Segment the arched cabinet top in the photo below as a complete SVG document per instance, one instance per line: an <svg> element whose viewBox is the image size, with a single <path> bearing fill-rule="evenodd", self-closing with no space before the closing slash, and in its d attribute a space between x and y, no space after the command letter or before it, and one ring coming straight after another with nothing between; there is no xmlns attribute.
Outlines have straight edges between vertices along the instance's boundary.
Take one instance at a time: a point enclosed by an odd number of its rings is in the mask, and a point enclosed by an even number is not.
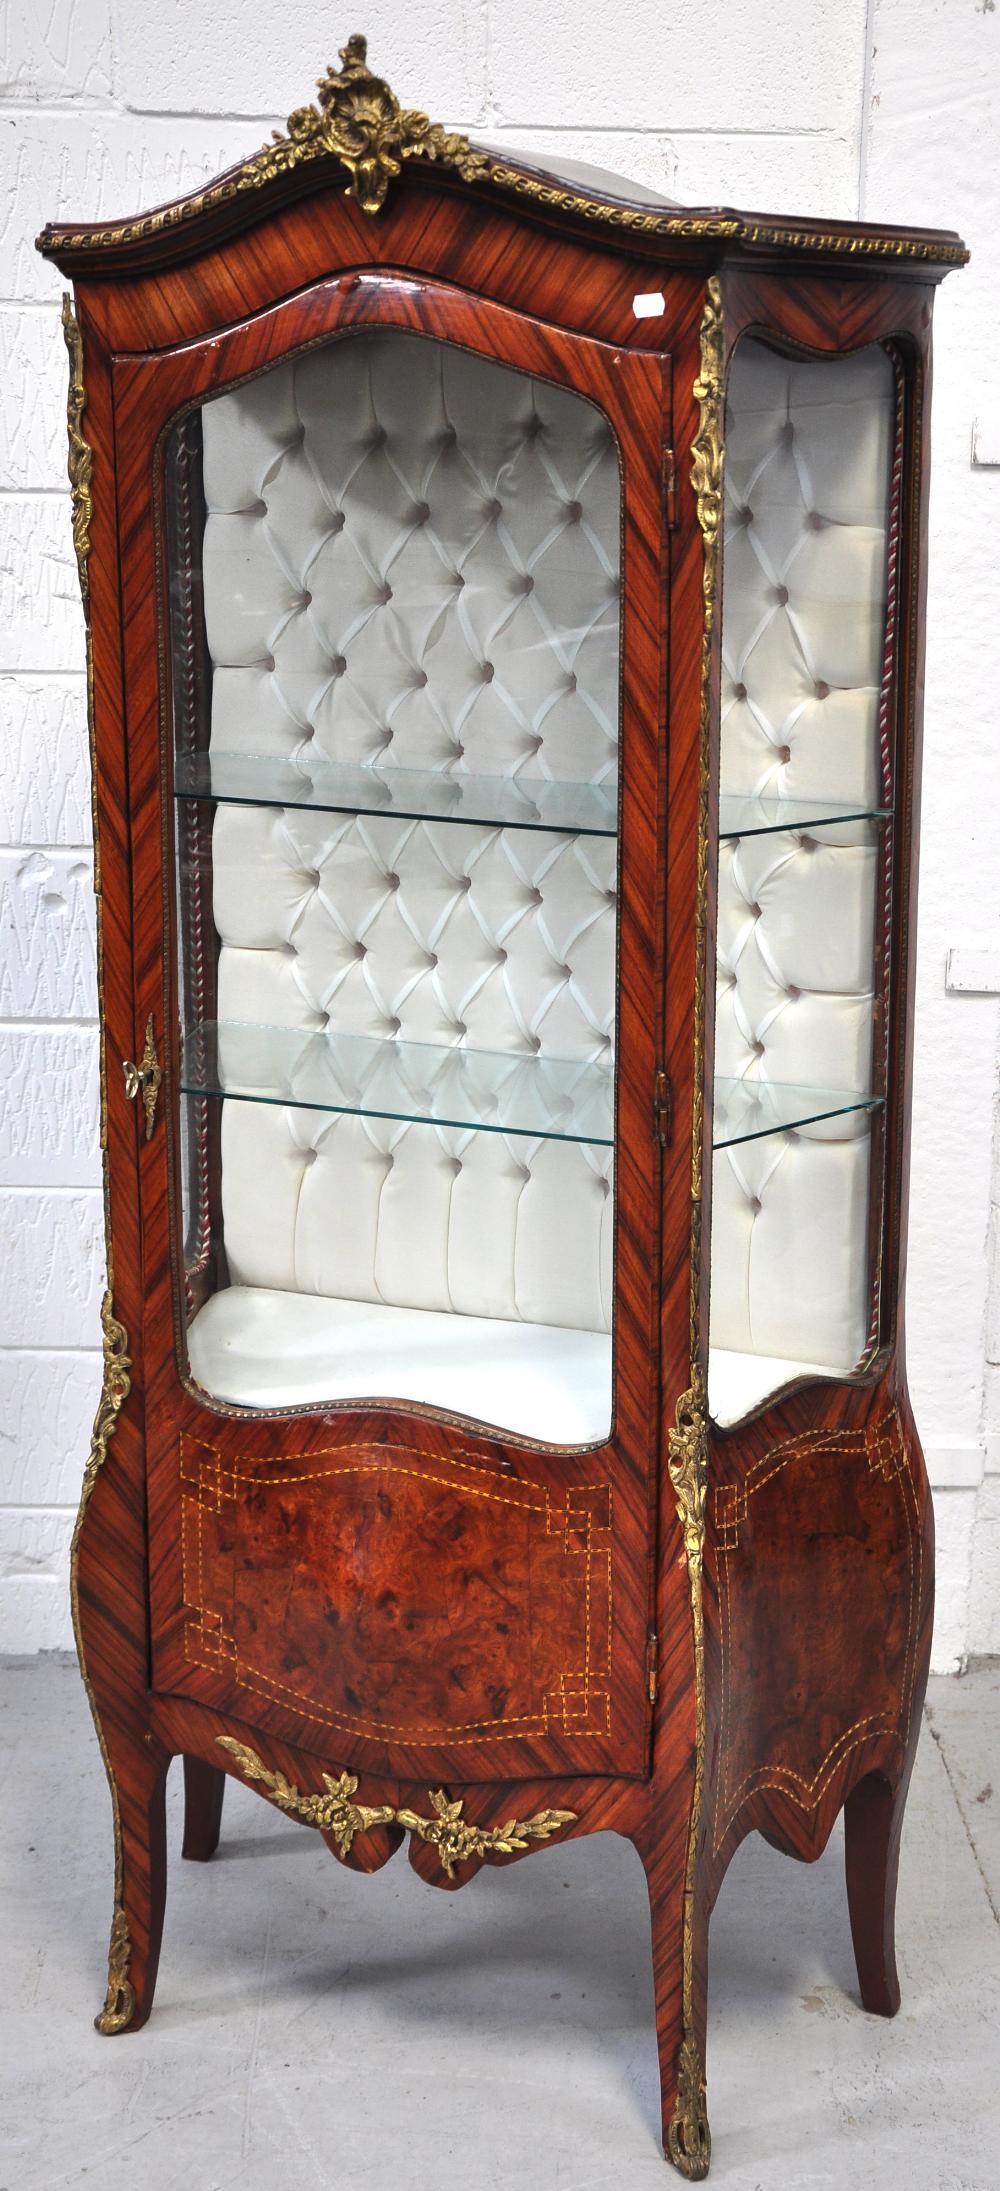
<svg viewBox="0 0 1000 2191"><path fill-rule="evenodd" d="M804 261L833 269L911 272L933 280L966 261L969 252L955 232L774 216L722 206L687 208L605 171L572 162L550 167L447 130L419 111L404 109L386 82L368 69L365 38L354 34L318 83L318 103L298 109L262 149L200 189L130 218L83 223L49 223L37 240L37 248L67 275L131 278L191 259L320 190L345 193L368 219L377 220L394 192L436 179L441 190L520 209L539 220L600 236L601 246L672 261Z"/></svg>

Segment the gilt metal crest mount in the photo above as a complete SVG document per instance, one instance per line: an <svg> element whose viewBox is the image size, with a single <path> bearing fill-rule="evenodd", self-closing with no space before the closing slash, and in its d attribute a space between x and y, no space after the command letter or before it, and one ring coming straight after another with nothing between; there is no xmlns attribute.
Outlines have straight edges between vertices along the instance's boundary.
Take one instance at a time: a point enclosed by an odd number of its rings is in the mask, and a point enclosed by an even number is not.
<svg viewBox="0 0 1000 2191"><path fill-rule="evenodd" d="M383 206L390 182L400 174L402 162L414 156L452 167L466 180L477 180L489 173L489 159L473 151L466 136L447 132L418 110L405 110L386 82L368 69L366 37L355 33L340 51L341 69L328 68L317 84L318 105L297 109L287 118L287 134L278 133L249 164L254 180L267 180L317 156L332 155L348 170L347 195L353 197L367 214L376 214Z"/></svg>

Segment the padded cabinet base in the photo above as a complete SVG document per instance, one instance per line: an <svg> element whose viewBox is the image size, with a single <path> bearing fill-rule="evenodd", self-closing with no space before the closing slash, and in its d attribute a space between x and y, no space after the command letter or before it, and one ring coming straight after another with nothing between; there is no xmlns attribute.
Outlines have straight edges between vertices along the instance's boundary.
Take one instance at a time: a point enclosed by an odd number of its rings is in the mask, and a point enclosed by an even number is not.
<svg viewBox="0 0 1000 2191"><path fill-rule="evenodd" d="M603 1334L489 1318L450 1315L270 1289L233 1286L210 1298L189 1326L188 1345L192 1375L216 1397L246 1407L275 1408L375 1397L434 1405L546 1443L582 1444L606 1437L610 1431L611 1340ZM836 1376L832 1366L713 1348L710 1356L709 1399L712 1418L722 1426L733 1424L792 1378Z"/></svg>
<svg viewBox="0 0 1000 2191"><path fill-rule="evenodd" d="M262 1408L300 1407L327 1401L382 1398L434 1405L545 1443L580 1444L605 1438L610 1431L611 1339L604 1334L552 1326L432 1312L272 1289L234 1286L209 1298L188 1329L188 1350L192 1374L212 1395L241 1405Z"/></svg>
<svg viewBox="0 0 1000 2191"><path fill-rule="evenodd" d="M723 1428L735 1423L792 1380L810 1376L833 1378L845 1374L843 1370L830 1365L740 1352L714 1347L710 1349L708 1386L709 1408L713 1421Z"/></svg>

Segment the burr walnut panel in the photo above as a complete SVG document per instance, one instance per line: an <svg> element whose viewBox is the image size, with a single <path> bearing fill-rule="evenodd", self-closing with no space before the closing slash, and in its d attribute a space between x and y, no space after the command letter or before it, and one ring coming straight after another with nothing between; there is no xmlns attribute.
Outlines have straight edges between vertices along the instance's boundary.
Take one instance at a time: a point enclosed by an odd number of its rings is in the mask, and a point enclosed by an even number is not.
<svg viewBox="0 0 1000 2191"><path fill-rule="evenodd" d="M552 1726L568 1736L611 1733L611 1486L598 1478L558 1494L460 1457L358 1444L263 1461L233 1456L188 1435L180 1449L185 1657L189 1668L221 1673L235 1685L232 1708L246 1718L262 1699L286 1707L330 1730L379 1742L462 1747L543 1738ZM198 1690L194 1671L184 1687Z"/></svg>

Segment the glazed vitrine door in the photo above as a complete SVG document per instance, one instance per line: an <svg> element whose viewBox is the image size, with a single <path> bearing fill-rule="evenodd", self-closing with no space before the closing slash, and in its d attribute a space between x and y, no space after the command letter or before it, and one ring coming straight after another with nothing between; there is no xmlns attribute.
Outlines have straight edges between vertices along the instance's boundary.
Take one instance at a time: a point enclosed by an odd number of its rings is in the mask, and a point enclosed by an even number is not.
<svg viewBox="0 0 1000 2191"><path fill-rule="evenodd" d="M878 344L839 358L791 358L757 337L743 337L732 356L727 400L715 1054L710 1405L718 1423L733 1423L782 1386L805 1375L850 1376L865 1364L878 1344L892 866L895 601L899 403L892 353Z"/></svg>
<svg viewBox="0 0 1000 2191"><path fill-rule="evenodd" d="M153 1584L154 1680L372 1765L639 1770L645 1762L646 1514L655 1453L658 1158L653 1109L662 980L657 859L664 749L659 703L665 577L659 483L667 418L665 360L622 354L486 306L374 278L327 289L324 315L288 306L261 330L121 371L121 416L143 418L149 548L158 548L159 768L136 815L138 870L163 869L164 957L139 1005L164 1032L163 1129L144 1152L150 1484L179 1550ZM140 648L144 604L129 624L129 646Z"/></svg>
<svg viewBox="0 0 1000 2191"><path fill-rule="evenodd" d="M608 1436L611 1419L614 1053L619 740L621 483L611 427L586 398L438 340L381 327L326 344L188 415L167 450L178 540L197 498L201 556L175 590L175 648L180 659L204 631L207 706L174 708L179 965L183 997L181 1077L188 1370L213 1397L245 1407L292 1407L373 1396L418 1401L542 1441L576 1445Z"/></svg>

